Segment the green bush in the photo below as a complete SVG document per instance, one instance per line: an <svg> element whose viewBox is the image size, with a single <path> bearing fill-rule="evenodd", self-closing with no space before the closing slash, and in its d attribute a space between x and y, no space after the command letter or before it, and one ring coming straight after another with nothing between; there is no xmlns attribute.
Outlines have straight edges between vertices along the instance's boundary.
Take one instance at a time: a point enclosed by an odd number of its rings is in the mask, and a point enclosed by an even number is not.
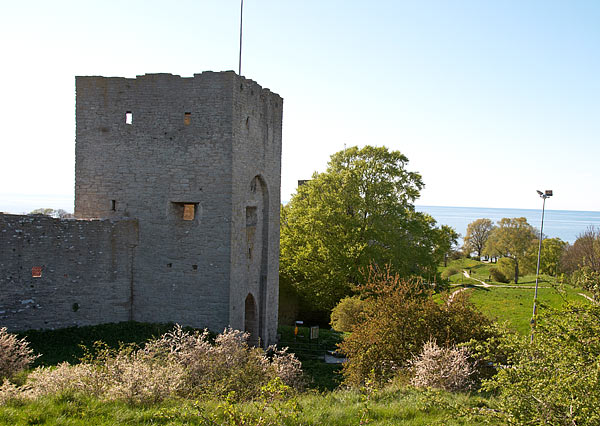
<svg viewBox="0 0 600 426"><path fill-rule="evenodd" d="M508 283L509 281L505 274L499 269L496 267L491 267L490 270L490 274L493 281L503 283Z"/></svg>
<svg viewBox="0 0 600 426"><path fill-rule="evenodd" d="M496 268L506 277L507 282L514 281L515 269L515 264L513 259L508 257L503 257L497 260ZM521 264L519 271L519 276L522 276L524 271L525 266Z"/></svg>
<svg viewBox="0 0 600 426"><path fill-rule="evenodd" d="M535 329L534 341L531 345L528 337L507 333L488 342L486 350L493 354L502 353L502 359L495 365L502 366L492 379L484 382L484 389L498 392L500 408L506 414L508 424L527 425L570 425L588 426L600 424L600 362L600 305L569 305L561 310L549 310L541 315Z"/></svg>
<svg viewBox="0 0 600 426"><path fill-rule="evenodd" d="M334 330L342 332L351 332L356 324L360 322L360 319L365 308L365 301L356 296L352 297L347 297L342 299L331 312L331 325Z"/></svg>
<svg viewBox="0 0 600 426"><path fill-rule="evenodd" d="M570 279L571 283L575 286L591 292L596 299L600 294L600 273L595 271L591 268L587 266L583 266L576 270L570 275Z"/></svg>
<svg viewBox="0 0 600 426"><path fill-rule="evenodd" d="M447 279L451 276L457 274L461 272L461 269L457 267L453 266L449 266L451 267L447 267L442 273L441 276L443 279Z"/></svg>
<svg viewBox="0 0 600 426"><path fill-rule="evenodd" d="M486 328L491 322L469 304L464 292L455 295L450 302L449 298L440 303L433 299L431 290L417 280L407 281L387 270L382 272L371 268L368 273L367 284L359 288L367 302L360 322L350 335L340 344L340 349L349 357L343 368L345 382L351 386L359 386L367 380L373 379L378 383L383 383L392 378L408 365L411 358L420 351L426 342L432 339L447 347L473 339L484 340L489 336Z"/></svg>

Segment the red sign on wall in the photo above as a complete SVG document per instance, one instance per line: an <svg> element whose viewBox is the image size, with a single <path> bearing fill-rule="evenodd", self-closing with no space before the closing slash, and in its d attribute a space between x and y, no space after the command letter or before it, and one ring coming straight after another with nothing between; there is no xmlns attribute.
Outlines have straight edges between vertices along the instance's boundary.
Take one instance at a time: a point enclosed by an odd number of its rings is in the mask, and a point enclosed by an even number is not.
<svg viewBox="0 0 600 426"><path fill-rule="evenodd" d="M35 266L33 267L32 268L32 277L36 278L37 277L41 277L42 275L42 267L40 266Z"/></svg>

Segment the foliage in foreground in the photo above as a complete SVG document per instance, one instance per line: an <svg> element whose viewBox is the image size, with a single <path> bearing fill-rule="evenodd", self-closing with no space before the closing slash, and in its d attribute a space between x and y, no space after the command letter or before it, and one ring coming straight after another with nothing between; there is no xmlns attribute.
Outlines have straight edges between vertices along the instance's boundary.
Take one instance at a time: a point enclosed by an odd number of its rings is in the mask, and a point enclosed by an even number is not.
<svg viewBox="0 0 600 426"><path fill-rule="evenodd" d="M444 424L448 426L503 425L497 418L493 398L428 390L417 390L413 388L393 385L379 390L367 387L359 390L340 390L323 394L315 393L295 394L279 382L275 381L262 388L259 397L253 401L237 402L227 398L219 400L205 400L169 399L152 405L131 405L117 401L103 401L96 398L77 395L44 397L25 403L12 402L0 406L0 424L12 425L55 424L111 426L116 424L139 425L197 425L206 426L229 425L277 426L284 425L322 425L335 426L365 424L374 425L424 426Z"/></svg>
<svg viewBox="0 0 600 426"><path fill-rule="evenodd" d="M135 404L154 403L172 397L196 398L201 397L226 397L240 399L253 399L259 394L262 387L277 379L287 386L299 389L303 386L300 363L293 355L271 348L269 357L262 349L249 347L247 343L247 334L235 330L227 329L215 339L214 345L208 341L208 332L187 332L176 326L174 330L157 339L151 340L141 350L130 346L115 350L98 344L95 353L88 354L84 362L74 365L63 363L55 367L39 367L30 373L24 385L18 386L6 381L0 390L0 403L12 400L34 400L44 396L77 395L95 397L103 400L122 401Z"/></svg>
<svg viewBox="0 0 600 426"><path fill-rule="evenodd" d="M512 423L522 425L546 424L557 425L600 425L600 306L571 304L561 310L546 309L536 326L533 344L529 343L529 337L508 333L489 341L482 352L499 367L498 373L490 380L484 383L484 388L498 392L500 408L508 415L508 420Z"/></svg>
<svg viewBox="0 0 600 426"><path fill-rule="evenodd" d="M100 324L96 325L68 327L54 330L28 330L18 335L28 341L31 348L40 356L34 361L33 367L56 365L65 361L74 364L78 363L85 354L85 348L93 348L94 342L101 341L111 348L119 348L124 343L142 346L148 341L159 337L173 329L174 323L144 323L133 321ZM187 331L193 332L193 328L183 327Z"/></svg>
<svg viewBox="0 0 600 426"><path fill-rule="evenodd" d="M23 338L19 339L16 335L7 332L7 328L0 328L0 381L5 378L10 378L21 371L28 367L36 358L27 341Z"/></svg>
<svg viewBox="0 0 600 426"><path fill-rule="evenodd" d="M489 336L487 329L490 321L470 305L463 293L449 297L441 303L433 299L431 290L427 289L420 281L403 279L387 270L382 271L371 268L367 276L367 283L360 288L366 302L361 321L339 346L348 359L343 368L343 372L347 385L359 386L370 378L379 383L384 383L405 369L412 358L420 352L427 341L434 339L443 346L447 347L473 339L484 340Z"/></svg>

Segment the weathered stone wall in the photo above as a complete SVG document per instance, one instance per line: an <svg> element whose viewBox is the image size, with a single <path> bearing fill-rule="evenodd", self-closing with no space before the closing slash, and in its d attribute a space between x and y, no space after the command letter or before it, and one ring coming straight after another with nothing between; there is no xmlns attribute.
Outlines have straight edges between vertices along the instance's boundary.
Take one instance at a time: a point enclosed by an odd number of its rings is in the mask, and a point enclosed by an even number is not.
<svg viewBox="0 0 600 426"><path fill-rule="evenodd" d="M278 301L280 191L283 99L251 80L240 79L234 88L233 101L233 168L232 236L243 234L244 238L232 238L232 282L239 283L231 290L231 323L239 323L243 314L247 316L244 301L254 302L256 306L256 326L260 337L267 342L275 341L277 329Z"/></svg>
<svg viewBox="0 0 600 426"><path fill-rule="evenodd" d="M57 328L76 325L86 325L127 320L131 319L133 264L137 242L137 220L128 220L116 222L109 220L62 220L41 216L27 216L0 214L0 326L15 330L38 328ZM32 267L42 267L41 277L32 278Z"/></svg>
<svg viewBox="0 0 600 426"><path fill-rule="evenodd" d="M222 330L228 323L230 271L231 151L231 103L233 74L207 72L190 79L163 73L139 76L135 79L92 77L77 77L77 118L75 214L78 218L103 217L134 217L140 220L140 242L135 268L134 320L160 322L172 321L193 326ZM195 204L195 217L193 221L183 221L183 203ZM131 111L132 123L126 124L126 113Z"/></svg>
<svg viewBox="0 0 600 426"><path fill-rule="evenodd" d="M77 77L77 121L75 215L79 218L139 218L139 241L134 267L133 319L141 321L175 321L183 324L220 330L229 325L235 328L250 328L261 335L263 343L273 342L276 333L279 241L279 219L282 98L253 82L230 72L206 72L187 78L166 74L139 75L136 79L93 77ZM183 221L184 204L194 204L195 214L194 221ZM248 325L248 294L256 306ZM248 256L248 243L256 246L252 260ZM247 225L247 214L256 218L257 224Z"/></svg>

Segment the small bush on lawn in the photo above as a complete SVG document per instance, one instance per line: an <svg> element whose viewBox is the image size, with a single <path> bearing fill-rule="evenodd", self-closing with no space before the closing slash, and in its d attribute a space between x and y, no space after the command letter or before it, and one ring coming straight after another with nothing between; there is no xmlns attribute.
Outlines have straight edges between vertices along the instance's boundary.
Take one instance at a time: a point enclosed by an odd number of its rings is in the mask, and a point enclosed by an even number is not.
<svg viewBox="0 0 600 426"><path fill-rule="evenodd" d="M433 339L445 346L466 342L472 339L480 341L488 337L487 327L491 322L473 307L468 302L465 292L457 294L450 300L440 303L433 299L431 290L420 281L403 279L387 270L382 271L371 268L368 272L366 284L359 288L368 302L360 323L353 331L339 346L349 359L342 368L346 384L359 387L366 379L372 378L381 384L396 376L400 370L407 368L409 362L428 340Z"/></svg>
<svg viewBox="0 0 600 426"><path fill-rule="evenodd" d="M443 271L441 275L443 279L447 279L451 276L460 273L461 271L458 267L450 266Z"/></svg>
<svg viewBox="0 0 600 426"><path fill-rule="evenodd" d="M334 330L342 332L351 332L353 328L360 320L362 313L365 308L365 302L355 295L354 297L344 297L334 308L331 313L331 325Z"/></svg>
<svg viewBox="0 0 600 426"><path fill-rule="evenodd" d="M28 367L37 357L29 346L28 342L24 339L20 339L15 335L7 332L7 328L0 328L0 381L5 378L11 378L17 373Z"/></svg>
<svg viewBox="0 0 600 426"><path fill-rule="evenodd" d="M424 344L420 354L411 360L409 364L413 373L411 384L417 387L440 389L450 391L462 391L470 389L474 383L473 378L475 371L474 365L470 360L470 354L468 349L464 347L439 347L434 340L430 340Z"/></svg>
<svg viewBox="0 0 600 426"><path fill-rule="evenodd" d="M129 345L116 351L98 342L93 353L88 353L81 364L73 365L63 363L55 367L39 367L30 374L25 384L19 388L20 396L16 397L14 388L7 385L0 389L0 400L20 399L34 399L47 395L68 395L73 394L96 397L104 400L123 401L134 404L155 403L173 396L192 398L207 396L235 398L239 400L248 400L260 395L261 388L276 378L289 387L300 389L303 385L300 363L292 354L269 347L269 356L263 349L250 347L247 343L248 334L235 330L227 329L215 339L214 345L208 341L208 332L187 332L177 325L174 330L157 339L151 340L141 350Z"/></svg>
<svg viewBox="0 0 600 426"><path fill-rule="evenodd" d="M495 268L498 269L506 278L506 282L514 281L515 267L515 263L514 259L507 257L502 257L498 259ZM524 266L521 266L519 276L522 276L523 272Z"/></svg>
<svg viewBox="0 0 600 426"><path fill-rule="evenodd" d="M491 267L493 268L490 268L490 274L493 281L503 283L508 283L509 281L505 274L499 269L495 267Z"/></svg>

